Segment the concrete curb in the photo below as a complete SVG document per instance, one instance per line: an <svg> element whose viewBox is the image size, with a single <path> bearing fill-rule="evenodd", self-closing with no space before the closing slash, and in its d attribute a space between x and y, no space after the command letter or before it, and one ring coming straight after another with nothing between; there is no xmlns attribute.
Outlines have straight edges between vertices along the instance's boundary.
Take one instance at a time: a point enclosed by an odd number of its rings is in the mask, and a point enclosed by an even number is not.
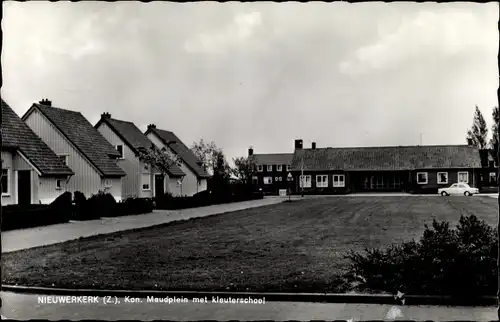
<svg viewBox="0 0 500 322"><path fill-rule="evenodd" d="M449 306L497 306L498 302L496 296L489 296L473 298L456 297L448 296L435 296L405 295L400 298L387 294L357 294L299 293L269 293L247 292L221 292L199 291L165 291L143 290L110 290L88 289L73 289L6 285L2 285L1 291L29 294L45 295L88 296L108 296L145 298L149 296L156 297L173 297L190 299L207 297L209 301L212 301L212 297L227 298L236 298L251 297L256 299L263 298L267 301L294 302L348 303L369 304L410 305Z"/></svg>

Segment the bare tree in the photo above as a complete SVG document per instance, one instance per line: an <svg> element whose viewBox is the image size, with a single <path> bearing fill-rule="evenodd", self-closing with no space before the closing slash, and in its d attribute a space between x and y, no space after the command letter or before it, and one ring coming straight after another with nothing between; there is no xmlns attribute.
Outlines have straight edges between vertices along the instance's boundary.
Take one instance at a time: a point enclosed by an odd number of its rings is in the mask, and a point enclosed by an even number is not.
<svg viewBox="0 0 500 322"><path fill-rule="evenodd" d="M167 175L171 169L175 165L180 166L181 162L180 158L175 154L169 152L165 147L161 149L154 146L147 149L139 149L140 156L139 157L141 161L150 166L154 168L164 175Z"/></svg>
<svg viewBox="0 0 500 322"><path fill-rule="evenodd" d="M235 177L239 179L242 183L246 184L250 184L251 182L252 177L256 170L256 165L253 159L253 158L244 157L240 157L238 158L234 158L233 161L235 165L232 172Z"/></svg>
<svg viewBox="0 0 500 322"><path fill-rule="evenodd" d="M195 155L201 164L202 168L210 174L214 174L214 170L216 166L218 155L223 152L216 145L213 141L208 143L207 143L201 138L199 142L193 142L192 147L191 145L191 150Z"/></svg>

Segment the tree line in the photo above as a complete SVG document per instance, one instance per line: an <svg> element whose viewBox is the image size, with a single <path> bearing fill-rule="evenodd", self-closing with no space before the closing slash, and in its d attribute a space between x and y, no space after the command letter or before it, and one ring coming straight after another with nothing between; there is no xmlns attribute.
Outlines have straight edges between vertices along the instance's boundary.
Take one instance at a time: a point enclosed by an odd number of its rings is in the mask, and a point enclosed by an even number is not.
<svg viewBox="0 0 500 322"><path fill-rule="evenodd" d="M498 106L494 107L492 111L493 121L491 128L491 137L488 141L488 134L490 130L488 127L483 115L478 106L476 105L473 119L473 123L471 127L467 133L467 141L472 141L472 144L482 150L485 149L491 149L494 151L493 156L496 158L499 145L499 125L500 121L499 116L499 110Z"/></svg>

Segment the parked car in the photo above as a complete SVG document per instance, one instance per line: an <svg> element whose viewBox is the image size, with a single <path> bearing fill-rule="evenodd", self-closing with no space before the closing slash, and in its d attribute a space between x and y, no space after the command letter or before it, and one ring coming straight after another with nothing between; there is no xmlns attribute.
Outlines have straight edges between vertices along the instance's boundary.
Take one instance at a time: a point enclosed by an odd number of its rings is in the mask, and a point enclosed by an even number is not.
<svg viewBox="0 0 500 322"><path fill-rule="evenodd" d="M460 195L471 196L479 193L479 189L477 188L470 187L468 184L464 183L454 183L456 184L452 184L450 187L442 188L438 189L438 194L443 195L441 196Z"/></svg>

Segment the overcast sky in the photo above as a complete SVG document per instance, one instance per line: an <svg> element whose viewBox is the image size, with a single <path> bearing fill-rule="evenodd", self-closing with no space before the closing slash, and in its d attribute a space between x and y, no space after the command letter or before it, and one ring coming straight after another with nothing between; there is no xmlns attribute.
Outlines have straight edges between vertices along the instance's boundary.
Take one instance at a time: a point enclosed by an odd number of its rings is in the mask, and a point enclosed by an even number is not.
<svg viewBox="0 0 500 322"><path fill-rule="evenodd" d="M422 132L423 144L464 144L466 131L471 125L475 104L479 106L491 127L491 109L497 105L498 71L498 4L450 3L359 3L229 3L103 2L4 2L2 59L3 79L2 96L20 116L34 103L45 97L52 100L54 106L79 111L94 125L102 112L108 111L114 118L131 121L144 130L149 123L174 132L188 145L202 137L224 149L228 158L247 154L248 146L253 145L256 153L292 152L294 138L302 138L306 147L314 140L318 146L367 146L419 144Z"/></svg>

